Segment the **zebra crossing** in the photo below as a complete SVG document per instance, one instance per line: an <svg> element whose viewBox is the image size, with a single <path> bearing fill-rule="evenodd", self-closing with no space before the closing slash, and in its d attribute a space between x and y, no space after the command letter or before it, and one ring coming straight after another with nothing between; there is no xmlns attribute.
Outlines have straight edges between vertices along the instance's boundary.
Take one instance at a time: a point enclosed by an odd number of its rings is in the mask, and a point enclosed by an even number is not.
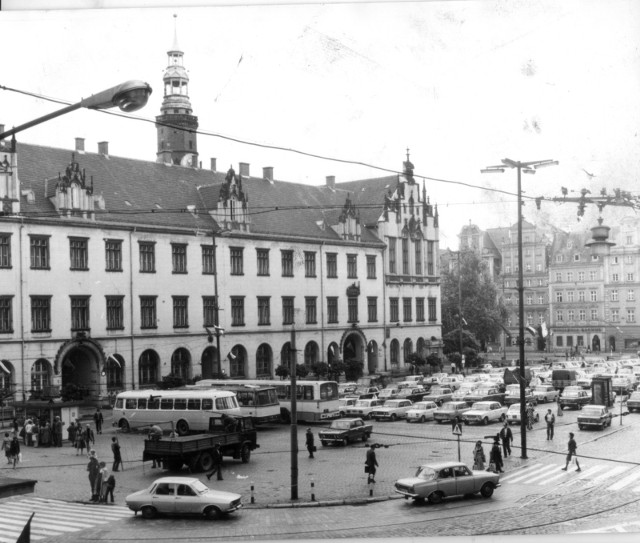
<svg viewBox="0 0 640 543"><path fill-rule="evenodd" d="M32 497L8 502L0 502L0 543L15 543L32 513L35 513L31 525L31 541L40 541L67 533L80 531L94 526L106 524L127 517L131 517L132 513L127 507L110 505L73 503L60 500Z"/></svg>
<svg viewBox="0 0 640 543"><path fill-rule="evenodd" d="M561 469L565 465L553 464L535 463L507 474L500 478L500 484L522 484L543 486L554 485L570 486L578 484L589 487L601 485L603 490L614 492L624 490L634 493L640 493L640 467L627 465L612 465L611 463L593 464L580 460L582 470L578 473L574 464L570 464L568 472Z"/></svg>

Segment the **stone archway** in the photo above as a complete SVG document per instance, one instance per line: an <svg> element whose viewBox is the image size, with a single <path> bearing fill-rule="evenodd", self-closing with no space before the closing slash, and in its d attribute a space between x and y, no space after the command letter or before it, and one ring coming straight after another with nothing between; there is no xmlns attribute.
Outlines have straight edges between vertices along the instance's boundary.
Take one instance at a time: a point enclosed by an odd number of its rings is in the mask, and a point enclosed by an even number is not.
<svg viewBox="0 0 640 543"><path fill-rule="evenodd" d="M201 356L202 378L205 379L209 379L220 378L221 367L218 363L216 347L210 346L203 351Z"/></svg>
<svg viewBox="0 0 640 543"><path fill-rule="evenodd" d="M594 335L592 339L591 346L592 353L593 352L599 352L601 349L601 344L600 339L598 335Z"/></svg>
<svg viewBox="0 0 640 543"><path fill-rule="evenodd" d="M63 394L68 390L73 389L76 396L91 400L98 400L101 395L101 368L104 368L105 360L105 354L100 344L91 339L83 338L68 341L61 346L55 358L54 367L54 373L61 376L61 390Z"/></svg>
<svg viewBox="0 0 640 543"><path fill-rule="evenodd" d="M616 350L616 340L615 336L610 336L609 339L609 349L611 352L615 352Z"/></svg>
<svg viewBox="0 0 640 543"><path fill-rule="evenodd" d="M359 330L354 329L344 333L341 341L342 347L341 349L343 361L346 362L350 360L355 360L364 363L365 361L365 346L367 343L364 334Z"/></svg>
<svg viewBox="0 0 640 543"><path fill-rule="evenodd" d="M377 342L371 339L367 346L367 368L370 375L376 373L378 368L378 358L379 350Z"/></svg>

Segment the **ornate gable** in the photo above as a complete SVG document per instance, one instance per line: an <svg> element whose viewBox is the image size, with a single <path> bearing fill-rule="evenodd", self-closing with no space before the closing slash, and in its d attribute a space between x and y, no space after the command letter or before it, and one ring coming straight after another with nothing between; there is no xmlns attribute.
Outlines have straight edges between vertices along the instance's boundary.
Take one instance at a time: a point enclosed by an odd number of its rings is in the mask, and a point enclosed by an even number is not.
<svg viewBox="0 0 640 543"><path fill-rule="evenodd" d="M248 193L242 188L242 176L236 174L234 169L230 167L225 177L225 181L221 187L216 210L214 210L212 214L216 222L221 228L231 230L240 230L249 232L250 228L250 221L248 205Z"/></svg>
<svg viewBox="0 0 640 543"><path fill-rule="evenodd" d="M338 224L333 227L334 231L339 234L342 239L361 241L361 227L360 218L356 208L349 197L347 197L341 213L338 219Z"/></svg>
<svg viewBox="0 0 640 543"><path fill-rule="evenodd" d="M91 184L87 185L85 171L80 169L79 163L75 159L75 153L72 153L72 160L65 170L65 175L59 173L57 183L49 190L49 182L45 189L46 195L53 204L57 212L62 215L73 216L80 216L94 218L95 204L93 196L93 178L91 177Z"/></svg>

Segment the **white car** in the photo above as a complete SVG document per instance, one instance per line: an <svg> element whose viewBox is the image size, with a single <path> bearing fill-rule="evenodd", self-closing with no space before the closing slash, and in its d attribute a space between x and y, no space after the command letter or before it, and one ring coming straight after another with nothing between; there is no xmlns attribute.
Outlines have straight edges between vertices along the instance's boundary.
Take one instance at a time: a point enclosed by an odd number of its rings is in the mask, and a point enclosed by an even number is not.
<svg viewBox="0 0 640 543"><path fill-rule="evenodd" d="M463 382L464 378L462 375L456 374L450 374L440 380L440 386L450 388L454 391L460 388L462 382Z"/></svg>
<svg viewBox="0 0 640 543"><path fill-rule="evenodd" d="M347 408L353 406L358 400L355 398L344 397L346 398L340 398L339 401L339 408L340 416L342 417L346 416Z"/></svg>
<svg viewBox="0 0 640 543"><path fill-rule="evenodd" d="M389 420L394 421L402 418L406 418L407 413L412 406L412 402L409 400L391 399L393 400L387 400L382 407L379 407L371 411L371 417L378 421L383 420Z"/></svg>
<svg viewBox="0 0 640 543"><path fill-rule="evenodd" d="M434 413L438 406L434 401L422 401L416 403L407 411L406 418L406 423L415 422L423 423L427 420L434 420Z"/></svg>
<svg viewBox="0 0 640 543"><path fill-rule="evenodd" d="M532 392L538 403L551 402L556 402L559 395L559 392L551 385L539 385L534 387Z"/></svg>
<svg viewBox="0 0 640 543"><path fill-rule="evenodd" d="M368 399L357 400L354 405L346 408L346 416L351 417L358 417L367 420L371 418L371 411L383 405L384 404L384 400L374 398Z"/></svg>
<svg viewBox="0 0 640 543"><path fill-rule="evenodd" d="M462 414L462 419L465 424L481 424L486 425L494 421L505 422L508 408L495 401L480 401L472 404L471 409Z"/></svg>
<svg viewBox="0 0 640 543"><path fill-rule="evenodd" d="M138 491L127 496L125 500L127 507L137 513L139 510L144 518L153 518L159 514L194 514L203 515L208 518L219 518L224 515L234 512L242 507L241 495L233 493L211 489L198 479L191 477L165 477L155 480L147 489Z"/></svg>

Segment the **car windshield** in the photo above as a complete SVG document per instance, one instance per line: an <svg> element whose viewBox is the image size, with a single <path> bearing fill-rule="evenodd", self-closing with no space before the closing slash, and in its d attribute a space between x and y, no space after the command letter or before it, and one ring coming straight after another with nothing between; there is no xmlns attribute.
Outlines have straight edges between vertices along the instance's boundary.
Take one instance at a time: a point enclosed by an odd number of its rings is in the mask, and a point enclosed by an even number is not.
<svg viewBox="0 0 640 543"><path fill-rule="evenodd" d="M630 399L633 400L640 400L640 392L635 392L631 395Z"/></svg>
<svg viewBox="0 0 640 543"><path fill-rule="evenodd" d="M200 481L196 481L190 484L191 488L199 494L203 494L209 492L210 489L203 483Z"/></svg>
<svg viewBox="0 0 640 543"><path fill-rule="evenodd" d="M413 405L413 409L418 410L426 410L430 408L431 406L431 404L424 403L420 402Z"/></svg>
<svg viewBox="0 0 640 543"><path fill-rule="evenodd" d="M422 466L417 469L415 476L421 479L429 481L436 479L436 471L428 466Z"/></svg>

